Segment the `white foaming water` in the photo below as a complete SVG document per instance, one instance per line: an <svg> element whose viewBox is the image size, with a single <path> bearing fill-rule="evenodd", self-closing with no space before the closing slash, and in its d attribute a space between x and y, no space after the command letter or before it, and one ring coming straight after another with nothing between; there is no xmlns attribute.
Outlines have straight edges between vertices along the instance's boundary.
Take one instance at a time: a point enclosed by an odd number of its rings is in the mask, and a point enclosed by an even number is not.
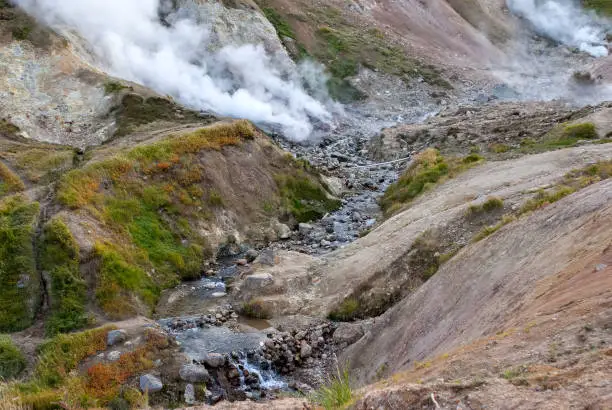
<svg viewBox="0 0 612 410"><path fill-rule="evenodd" d="M159 16L160 0L11 0L49 25L76 31L91 46L101 68L115 76L147 86L162 94L171 96L191 108L211 111L224 115L249 119L258 123L277 125L287 137L297 140L306 140L313 131L313 121L327 123L332 120L327 105L310 96L301 85L303 81L313 90L313 78L318 78L323 85L325 77L321 68L312 65L301 67L288 66L275 56L267 54L261 45L226 46L214 52L207 49L209 35L206 28L177 13L167 18L171 25L161 23Z"/></svg>
<svg viewBox="0 0 612 410"><path fill-rule="evenodd" d="M567 45L575 47L596 57L608 56L608 50L604 43L606 34L604 27L607 22L591 13L587 12L575 2L571 0L507 0L507 5L513 13L528 20L539 34L543 35Z"/></svg>

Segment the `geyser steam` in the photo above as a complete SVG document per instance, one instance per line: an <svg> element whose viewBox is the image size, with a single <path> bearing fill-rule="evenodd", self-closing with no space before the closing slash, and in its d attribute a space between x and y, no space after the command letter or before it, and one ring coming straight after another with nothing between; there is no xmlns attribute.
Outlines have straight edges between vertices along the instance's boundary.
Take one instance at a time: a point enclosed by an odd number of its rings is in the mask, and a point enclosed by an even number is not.
<svg viewBox="0 0 612 410"><path fill-rule="evenodd" d="M596 57L608 56L608 49L604 44L605 33L602 22L591 13L587 13L577 4L569 0L507 0L508 7L515 14L527 19L540 34L567 45L575 47Z"/></svg>
<svg viewBox="0 0 612 410"><path fill-rule="evenodd" d="M160 0L13 0L27 11L50 25L61 26L74 30L90 44L99 64L112 75L142 84L162 94L171 96L189 107L213 111L223 115L250 119L255 122L279 125L287 137L303 141L313 132L312 120L329 123L331 116L325 105L307 94L302 85L302 79L296 68L281 64L277 58L266 53L261 45L226 46L215 52L207 51L208 35L206 28L183 16L171 15L167 20L172 24L162 24L159 17Z"/></svg>

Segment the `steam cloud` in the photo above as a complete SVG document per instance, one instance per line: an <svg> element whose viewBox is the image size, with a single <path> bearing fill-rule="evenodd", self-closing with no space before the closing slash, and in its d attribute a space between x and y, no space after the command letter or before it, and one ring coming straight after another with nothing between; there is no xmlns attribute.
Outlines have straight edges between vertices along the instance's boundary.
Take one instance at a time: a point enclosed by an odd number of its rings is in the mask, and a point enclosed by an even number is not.
<svg viewBox="0 0 612 410"><path fill-rule="evenodd" d="M605 33L602 22L592 14L588 13L575 3L570 0L507 0L508 7L515 14L528 20L540 34L567 45L573 46L596 57L608 56L608 49L604 44Z"/></svg>
<svg viewBox="0 0 612 410"><path fill-rule="evenodd" d="M287 137L297 140L304 140L312 134L314 121L327 123L332 119L328 107L305 92L302 83L305 79L299 69L309 69L310 87L314 78L324 79L322 71L312 75L313 67L298 67L283 65L275 56L267 54L261 45L226 46L215 52L207 51L209 35L207 29L186 17L176 14L169 16L170 25L161 23L159 16L160 0L14 0L18 5L48 24L73 29L90 44L104 70L115 76L145 85L164 95L169 95L186 105L195 109L210 110L221 114L279 126Z"/></svg>

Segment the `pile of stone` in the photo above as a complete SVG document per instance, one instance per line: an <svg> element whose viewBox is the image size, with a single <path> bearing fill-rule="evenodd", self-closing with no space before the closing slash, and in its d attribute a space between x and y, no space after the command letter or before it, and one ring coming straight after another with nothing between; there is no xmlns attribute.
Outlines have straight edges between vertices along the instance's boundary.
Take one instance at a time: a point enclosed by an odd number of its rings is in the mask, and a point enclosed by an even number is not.
<svg viewBox="0 0 612 410"><path fill-rule="evenodd" d="M209 314L204 315L194 318L175 318L167 324L167 328L172 332L181 332L189 329L200 328L207 328L213 326L219 327L237 322L238 315L234 310L231 305L227 305L219 306L211 310Z"/></svg>
<svg viewBox="0 0 612 410"><path fill-rule="evenodd" d="M335 325L331 323L326 323L298 331L272 333L268 334L266 339L260 345L260 349L255 352L249 352L250 360L259 361L259 365L262 369L269 365L275 370L282 374L290 374L298 367L305 367L314 366L318 361L327 360L332 350L332 337L335 329Z"/></svg>

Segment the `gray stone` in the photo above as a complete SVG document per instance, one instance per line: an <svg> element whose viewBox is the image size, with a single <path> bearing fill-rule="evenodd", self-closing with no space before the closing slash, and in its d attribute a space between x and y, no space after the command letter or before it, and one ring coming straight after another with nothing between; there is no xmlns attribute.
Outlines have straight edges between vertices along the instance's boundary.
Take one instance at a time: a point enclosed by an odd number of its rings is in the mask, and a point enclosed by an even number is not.
<svg viewBox="0 0 612 410"><path fill-rule="evenodd" d="M304 223L300 223L298 227L299 233L304 236L308 235L314 228L312 225Z"/></svg>
<svg viewBox="0 0 612 410"><path fill-rule="evenodd" d="M250 249L245 255L246 260L250 263L256 260L259 255L259 254L256 250L252 249Z"/></svg>
<svg viewBox="0 0 612 410"><path fill-rule="evenodd" d="M274 280L273 276L269 273L260 273L247 276L242 286L243 290L258 290L264 288L273 284Z"/></svg>
<svg viewBox="0 0 612 410"><path fill-rule="evenodd" d="M300 355L302 359L305 359L310 357L312 353L312 348L309 344L304 341L302 341L300 351Z"/></svg>
<svg viewBox="0 0 612 410"><path fill-rule="evenodd" d="M145 374L140 377L140 387L141 391L151 393L159 391L163 389L163 384L160 379L150 374Z"/></svg>
<svg viewBox="0 0 612 410"><path fill-rule="evenodd" d="M107 359L110 361L115 361L119 360L121 356L121 352L117 351L112 351L107 354Z"/></svg>
<svg viewBox="0 0 612 410"><path fill-rule="evenodd" d="M291 230L287 225L279 223L275 226L275 230L279 238L280 239L285 240L290 238L291 236Z"/></svg>
<svg viewBox="0 0 612 410"><path fill-rule="evenodd" d="M126 341L128 336L126 331L122 329L117 329L119 330L114 330L110 331L107 335L107 345L110 346Z"/></svg>
<svg viewBox="0 0 612 410"><path fill-rule="evenodd" d="M344 344L349 345L354 343L360 339L364 334L363 330L360 324L352 323L343 323L338 326L333 335L333 339L336 344Z"/></svg>
<svg viewBox="0 0 612 410"><path fill-rule="evenodd" d="M212 368L217 368L222 366L225 364L226 360L225 356L223 354L215 353L209 353L204 357L203 362L204 362L206 366L208 366Z"/></svg>
<svg viewBox="0 0 612 410"><path fill-rule="evenodd" d="M210 381L210 376L208 372L204 366L195 364L185 364L180 368L179 374L180 378L184 381L192 383L205 383Z"/></svg>
<svg viewBox="0 0 612 410"><path fill-rule="evenodd" d="M261 252L261 253L255 261L256 264L266 265L270 266L274 266L275 264L275 255L273 250L271 249L267 249Z"/></svg>
<svg viewBox="0 0 612 410"><path fill-rule="evenodd" d="M185 403L188 404L192 405L196 403L195 390L193 384L187 384L185 388L184 397Z"/></svg>

